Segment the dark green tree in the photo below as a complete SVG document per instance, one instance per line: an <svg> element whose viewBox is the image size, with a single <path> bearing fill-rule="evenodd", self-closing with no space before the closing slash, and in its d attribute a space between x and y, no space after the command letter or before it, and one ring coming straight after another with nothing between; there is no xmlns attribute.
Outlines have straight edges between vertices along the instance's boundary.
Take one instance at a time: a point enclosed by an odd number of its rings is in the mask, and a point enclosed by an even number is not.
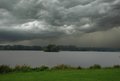
<svg viewBox="0 0 120 81"><path fill-rule="evenodd" d="M45 53L46 52L59 52L59 47L55 45L51 44L47 46L44 48Z"/></svg>

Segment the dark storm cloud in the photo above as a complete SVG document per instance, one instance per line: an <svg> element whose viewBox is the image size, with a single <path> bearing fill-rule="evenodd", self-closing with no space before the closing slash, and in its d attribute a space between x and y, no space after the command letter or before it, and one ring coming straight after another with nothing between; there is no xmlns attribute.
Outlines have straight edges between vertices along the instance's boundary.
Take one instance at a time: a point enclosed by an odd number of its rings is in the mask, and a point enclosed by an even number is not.
<svg viewBox="0 0 120 81"><path fill-rule="evenodd" d="M25 40L30 40L36 38L40 38L44 39L49 38L54 38L52 37L57 38L57 36L62 34L63 33L55 32L50 33L52 32L38 33L40 34L36 33L38 34L34 33L26 32L19 31L9 30L0 30L0 39L1 37L0 41L18 41L19 39L19 41L23 40L27 39Z"/></svg>
<svg viewBox="0 0 120 81"><path fill-rule="evenodd" d="M14 3L15 4L20 0L10 0L12 1L6 0L0 0L0 8L7 9L8 10L12 10L12 8L14 7Z"/></svg>
<svg viewBox="0 0 120 81"><path fill-rule="evenodd" d="M111 29L115 27L119 27L120 25L120 14L119 16L120 10L120 1L118 0L0 0L0 40L6 40L10 41L32 39L40 39L53 37L62 37L67 35L71 35L71 36L77 33L79 34L83 33L87 33L87 32L91 33L93 32L107 30Z"/></svg>

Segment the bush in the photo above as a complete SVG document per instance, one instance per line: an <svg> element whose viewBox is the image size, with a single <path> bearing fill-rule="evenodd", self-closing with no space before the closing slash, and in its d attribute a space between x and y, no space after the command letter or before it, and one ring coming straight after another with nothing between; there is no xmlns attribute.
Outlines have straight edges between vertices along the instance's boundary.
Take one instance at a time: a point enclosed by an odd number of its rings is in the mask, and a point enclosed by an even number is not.
<svg viewBox="0 0 120 81"><path fill-rule="evenodd" d="M89 67L91 69L101 69L101 66L97 64L94 65Z"/></svg>
<svg viewBox="0 0 120 81"><path fill-rule="evenodd" d="M114 65L113 68L120 68L120 65Z"/></svg>
<svg viewBox="0 0 120 81"><path fill-rule="evenodd" d="M31 71L31 70L30 66L25 65L19 66L21 65L16 65L14 69L15 71L19 71L26 72Z"/></svg>
<svg viewBox="0 0 120 81"><path fill-rule="evenodd" d="M61 64L61 65L54 66L52 69L58 70L71 69L75 69L75 68L68 65Z"/></svg>
<svg viewBox="0 0 120 81"><path fill-rule="evenodd" d="M42 65L44 66L33 68L34 71L44 71L49 70L49 67Z"/></svg>
<svg viewBox="0 0 120 81"><path fill-rule="evenodd" d="M77 69L82 69L82 67L80 66L78 66Z"/></svg>
<svg viewBox="0 0 120 81"><path fill-rule="evenodd" d="M7 65L0 65L0 73L8 73L12 71L12 69Z"/></svg>
<svg viewBox="0 0 120 81"><path fill-rule="evenodd" d="M40 72L41 71L49 70L49 67L45 66L41 66L40 68Z"/></svg>

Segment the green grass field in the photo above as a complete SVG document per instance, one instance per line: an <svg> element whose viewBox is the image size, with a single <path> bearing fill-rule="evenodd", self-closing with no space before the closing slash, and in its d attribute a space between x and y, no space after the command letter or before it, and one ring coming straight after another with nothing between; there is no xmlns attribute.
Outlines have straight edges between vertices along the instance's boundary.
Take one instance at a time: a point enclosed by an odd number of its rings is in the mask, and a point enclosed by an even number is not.
<svg viewBox="0 0 120 81"><path fill-rule="evenodd" d="M87 70L57 70L51 71L53 70L49 71L33 72L16 72L5 74L0 74L0 81L120 81L120 69L99 69L97 70L93 69L89 69Z"/></svg>

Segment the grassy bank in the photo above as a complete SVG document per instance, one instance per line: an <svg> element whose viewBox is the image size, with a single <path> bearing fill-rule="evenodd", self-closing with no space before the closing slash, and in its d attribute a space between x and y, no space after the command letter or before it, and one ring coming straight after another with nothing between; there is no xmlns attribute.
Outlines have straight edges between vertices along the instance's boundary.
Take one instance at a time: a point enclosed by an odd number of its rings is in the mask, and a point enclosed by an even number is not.
<svg viewBox="0 0 120 81"><path fill-rule="evenodd" d="M36 71L30 72L16 72L5 74L0 74L0 81L120 81L120 69L84 69L80 70L54 70L44 71L34 72Z"/></svg>
<svg viewBox="0 0 120 81"><path fill-rule="evenodd" d="M69 65L60 64L62 65L53 66L55 67L50 68L47 66L43 66L45 65L38 67L34 67L34 68L27 65L16 65L15 67L11 67L7 65L0 65L0 74L5 74L13 72L30 72L35 71L33 72L46 71L59 70L75 70L88 69L120 69L120 65L115 65L112 67L104 67L104 68L97 64L91 66L87 68L82 68L81 66L75 67L73 67Z"/></svg>

